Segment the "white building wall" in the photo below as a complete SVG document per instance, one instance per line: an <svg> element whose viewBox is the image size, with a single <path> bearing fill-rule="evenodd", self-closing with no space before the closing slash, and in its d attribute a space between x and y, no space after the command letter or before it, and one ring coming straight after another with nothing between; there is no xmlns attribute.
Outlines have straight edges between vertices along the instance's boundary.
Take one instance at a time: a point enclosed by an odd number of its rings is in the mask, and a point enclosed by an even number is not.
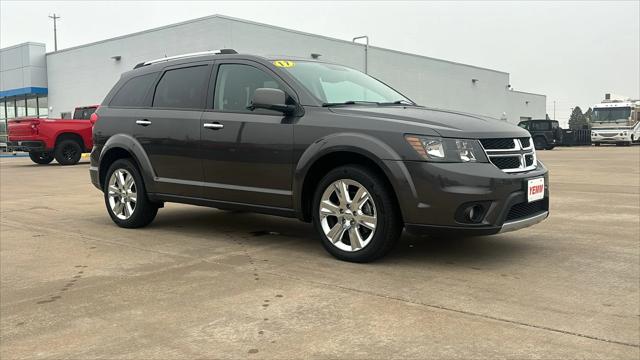
<svg viewBox="0 0 640 360"><path fill-rule="evenodd" d="M508 116L508 121L517 124L522 118L539 119L545 119L546 115L546 96L542 95L516 91L507 91L507 102L509 107L507 113L512 116Z"/></svg>
<svg viewBox="0 0 640 360"><path fill-rule="evenodd" d="M132 69L137 63L152 59L185 53L227 48L232 48L242 53L310 58L310 53L320 53L322 60L343 64L364 71L364 45L222 16L211 16L60 51L46 55L49 89L49 104L53 109L50 116L57 116L60 112L71 111L75 106L100 103L122 72ZM511 112L521 110L509 103L513 98L507 88L509 77L508 73L461 64L374 47L369 47L369 73L397 89L418 103L429 106L473 113L500 118L505 112L510 122L517 122L521 114ZM530 108L544 116L545 109L544 96L540 105L539 95L532 95ZM112 56L121 56L121 61L115 61ZM473 84L472 79L479 80Z"/></svg>
<svg viewBox="0 0 640 360"><path fill-rule="evenodd" d="M506 94L505 90L510 76L506 73L408 54L404 54L384 49L372 48L369 52L369 73L392 86L418 103L427 106L474 113L499 118L506 109Z"/></svg>
<svg viewBox="0 0 640 360"><path fill-rule="evenodd" d="M3 91L28 87L47 87L45 44L29 42L1 49L0 50L0 91Z"/></svg>

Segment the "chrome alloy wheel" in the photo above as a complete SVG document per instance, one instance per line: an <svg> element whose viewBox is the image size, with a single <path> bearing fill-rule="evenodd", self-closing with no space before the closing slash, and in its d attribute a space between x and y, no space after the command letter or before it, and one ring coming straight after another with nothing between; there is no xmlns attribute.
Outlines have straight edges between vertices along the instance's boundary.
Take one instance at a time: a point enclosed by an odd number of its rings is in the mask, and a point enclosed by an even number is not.
<svg viewBox="0 0 640 360"><path fill-rule="evenodd" d="M117 169L112 174L109 180L108 187L108 200L111 210L115 216L122 220L126 220L131 217L135 209L137 201L137 189L135 181L131 173L124 169Z"/></svg>
<svg viewBox="0 0 640 360"><path fill-rule="evenodd" d="M358 182L350 179L340 179L330 184L325 190L320 200L319 211L321 226L324 233L334 246L341 250L351 252L357 251L366 247L374 236L377 224L377 218L376 207L372 197L364 186Z"/></svg>

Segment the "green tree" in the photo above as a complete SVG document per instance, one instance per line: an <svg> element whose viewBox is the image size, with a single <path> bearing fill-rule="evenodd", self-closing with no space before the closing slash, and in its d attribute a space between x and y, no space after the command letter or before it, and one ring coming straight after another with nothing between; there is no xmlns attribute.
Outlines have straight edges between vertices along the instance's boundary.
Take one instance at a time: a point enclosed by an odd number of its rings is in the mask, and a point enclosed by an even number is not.
<svg viewBox="0 0 640 360"><path fill-rule="evenodd" d="M590 126L591 122L591 119L593 111L592 108L588 108L588 109L584 114L584 116L588 125Z"/></svg>
<svg viewBox="0 0 640 360"><path fill-rule="evenodd" d="M581 129L582 129L589 126L588 125L585 116L582 112L581 108L577 105L573 110L569 119L569 128L574 130Z"/></svg>

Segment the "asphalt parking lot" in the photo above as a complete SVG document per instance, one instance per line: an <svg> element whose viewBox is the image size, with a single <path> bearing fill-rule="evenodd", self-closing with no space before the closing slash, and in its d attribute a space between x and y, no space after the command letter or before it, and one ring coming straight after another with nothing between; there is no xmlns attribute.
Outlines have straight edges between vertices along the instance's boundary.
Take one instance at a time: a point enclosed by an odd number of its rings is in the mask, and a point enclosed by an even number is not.
<svg viewBox="0 0 640 360"><path fill-rule="evenodd" d="M639 358L640 346L640 147L585 147L539 152L539 156L551 170L551 216L545 223L517 232L479 238L413 237L404 235L396 250L380 262L362 265L335 261L321 247L310 225L289 219L172 204L167 205L148 229L128 230L117 228L107 216L100 193L89 182L88 163L70 167L33 165L28 159L0 158L0 318L0 358L431 358Z"/></svg>

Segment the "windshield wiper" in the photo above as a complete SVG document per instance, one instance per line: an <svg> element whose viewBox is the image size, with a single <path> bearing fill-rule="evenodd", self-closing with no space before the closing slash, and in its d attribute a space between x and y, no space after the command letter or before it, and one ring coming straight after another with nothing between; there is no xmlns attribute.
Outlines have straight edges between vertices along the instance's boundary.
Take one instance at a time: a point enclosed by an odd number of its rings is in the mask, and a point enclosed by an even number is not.
<svg viewBox="0 0 640 360"><path fill-rule="evenodd" d="M378 102L368 101L355 101L351 100L350 101L331 103L323 103L322 106L324 107L328 107L344 105L366 104L379 104Z"/></svg>
<svg viewBox="0 0 640 360"><path fill-rule="evenodd" d="M402 105L417 106L416 104L410 101L405 99L400 99L402 100L399 100L391 102L384 102L378 104L380 105Z"/></svg>

